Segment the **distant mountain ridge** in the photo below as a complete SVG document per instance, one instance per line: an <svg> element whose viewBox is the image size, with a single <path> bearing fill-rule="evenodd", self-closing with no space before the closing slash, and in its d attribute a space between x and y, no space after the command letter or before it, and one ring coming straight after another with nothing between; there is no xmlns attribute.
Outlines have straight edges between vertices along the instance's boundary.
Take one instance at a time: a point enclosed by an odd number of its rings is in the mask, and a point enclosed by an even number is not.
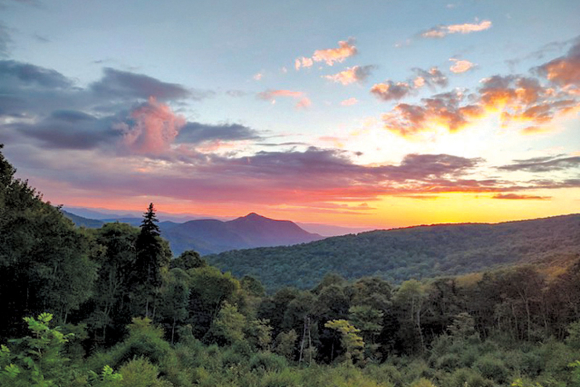
<svg viewBox="0 0 580 387"><path fill-rule="evenodd" d="M284 246L310 242L323 239L320 235L307 232L289 220L276 220L264 217L253 212L245 216L226 222L210 219L189 221L181 224L177 224L168 229L162 227L162 235L169 241L174 254L179 254L186 250L192 249L197 251L202 255L233 250L259 247Z"/></svg>
<svg viewBox="0 0 580 387"><path fill-rule="evenodd" d="M310 242L323 239L321 235L307 232L290 220L276 220L264 217L255 213L251 213L245 216L229 221L210 219L193 220L182 223L167 221L159 223L162 236L169 241L173 254L177 256L186 250L194 250L203 255L218 253L231 250L276 246L285 246ZM99 228L105 223L118 221L136 226L140 225L142 219L131 217L113 218L98 220L84 218L68 211L62 210L63 214L73 221L78 226L83 226L89 228Z"/></svg>
<svg viewBox="0 0 580 387"><path fill-rule="evenodd" d="M377 276L393 282L399 282L413 278L417 279L477 272L506 265L533 264L552 269L565 266L580 258L580 213L549 218L493 224L474 223L421 226L389 230L379 230L352 235L333 237L311 243L287 247L274 247L232 251L205 257L209 262L238 276L254 275L271 291L284 286L295 286L301 288L312 288L329 272L337 273L349 279L359 278L365 276Z"/></svg>

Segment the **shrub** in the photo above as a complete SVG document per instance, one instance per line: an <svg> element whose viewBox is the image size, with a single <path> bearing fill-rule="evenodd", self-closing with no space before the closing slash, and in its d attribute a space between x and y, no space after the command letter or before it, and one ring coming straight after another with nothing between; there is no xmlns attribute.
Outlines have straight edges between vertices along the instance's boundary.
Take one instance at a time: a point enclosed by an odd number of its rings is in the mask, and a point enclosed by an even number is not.
<svg viewBox="0 0 580 387"><path fill-rule="evenodd" d="M491 379L499 383L505 383L507 380L509 372L503 361L494 357L490 354L486 354L478 359L475 363L474 366L481 374L484 378Z"/></svg>

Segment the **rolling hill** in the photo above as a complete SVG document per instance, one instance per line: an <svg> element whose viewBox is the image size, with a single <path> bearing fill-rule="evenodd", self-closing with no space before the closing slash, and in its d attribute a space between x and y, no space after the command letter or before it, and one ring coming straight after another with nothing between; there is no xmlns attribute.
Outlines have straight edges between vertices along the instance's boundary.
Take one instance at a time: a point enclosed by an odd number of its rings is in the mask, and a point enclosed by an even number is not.
<svg viewBox="0 0 580 387"><path fill-rule="evenodd" d="M315 285L329 272L335 272L349 279L367 276L378 276L394 282L399 282L412 278L421 278L468 273L506 265L530 263L544 265L564 265L580 257L580 214L496 224L458 224L423 226L390 230L381 230L330 238L302 245L231 251L205 257L210 263L239 276L248 274L257 277L270 290L286 286L309 288Z"/></svg>

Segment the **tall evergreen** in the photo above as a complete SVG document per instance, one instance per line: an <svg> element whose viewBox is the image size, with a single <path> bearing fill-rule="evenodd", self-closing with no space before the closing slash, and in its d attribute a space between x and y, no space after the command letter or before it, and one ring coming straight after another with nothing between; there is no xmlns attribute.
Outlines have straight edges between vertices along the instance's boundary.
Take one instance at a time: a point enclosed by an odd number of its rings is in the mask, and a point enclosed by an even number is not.
<svg viewBox="0 0 580 387"><path fill-rule="evenodd" d="M155 213L155 209L153 203L151 203L143 216L140 233L136 241L137 260L136 261L136 280L137 288L136 296L145 308L145 316L149 316L154 314L151 307L155 300L162 282L161 268L166 265L164 251L162 241L160 237L160 230L157 224L158 220Z"/></svg>

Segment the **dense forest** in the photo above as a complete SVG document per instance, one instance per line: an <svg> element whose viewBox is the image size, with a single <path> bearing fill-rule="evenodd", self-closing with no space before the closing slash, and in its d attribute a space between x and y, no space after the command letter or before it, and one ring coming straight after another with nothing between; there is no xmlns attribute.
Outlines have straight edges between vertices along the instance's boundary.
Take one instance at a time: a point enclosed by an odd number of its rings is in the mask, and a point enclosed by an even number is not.
<svg viewBox="0 0 580 387"><path fill-rule="evenodd" d="M580 214L533 220L492 224L434 225L391 230L381 230L330 238L306 244L230 251L204 257L211 263L238 276L253 275L260 279L269 292L285 286L294 286L305 289L313 287L329 272L335 272L350 280L366 276L376 276L394 283L400 283L405 280L464 274L497 268L507 265L532 263L548 269L567 267L580 255Z"/></svg>
<svg viewBox="0 0 580 387"><path fill-rule="evenodd" d="M536 265L521 265L483 273L418 280L410 279L397 284L376 276L327 274L310 289L282 288L269 295L260 281L250 275L239 278L210 265L195 251L186 251L176 258L160 233L152 203L145 212L140 227L111 222L97 229L78 228L25 181L14 178L15 168L0 154L0 386L297 386L473 387L486 386L580 386L580 257L565 258L570 264L549 277ZM544 230L537 230L538 238L527 238L528 257L535 251L543 260ZM397 248L413 257L430 241L421 244L418 236ZM561 230L549 231L554 243L571 238ZM511 230L496 241L508 251ZM374 246L371 233L367 235L367 248L378 253L382 245ZM458 243L441 237L439 251ZM577 237L561 251L568 253L579 243ZM518 250L524 246L517 233L511 236ZM478 257L488 259L484 246L479 246ZM459 266L462 256L454 257ZM356 257L359 246L350 255Z"/></svg>

